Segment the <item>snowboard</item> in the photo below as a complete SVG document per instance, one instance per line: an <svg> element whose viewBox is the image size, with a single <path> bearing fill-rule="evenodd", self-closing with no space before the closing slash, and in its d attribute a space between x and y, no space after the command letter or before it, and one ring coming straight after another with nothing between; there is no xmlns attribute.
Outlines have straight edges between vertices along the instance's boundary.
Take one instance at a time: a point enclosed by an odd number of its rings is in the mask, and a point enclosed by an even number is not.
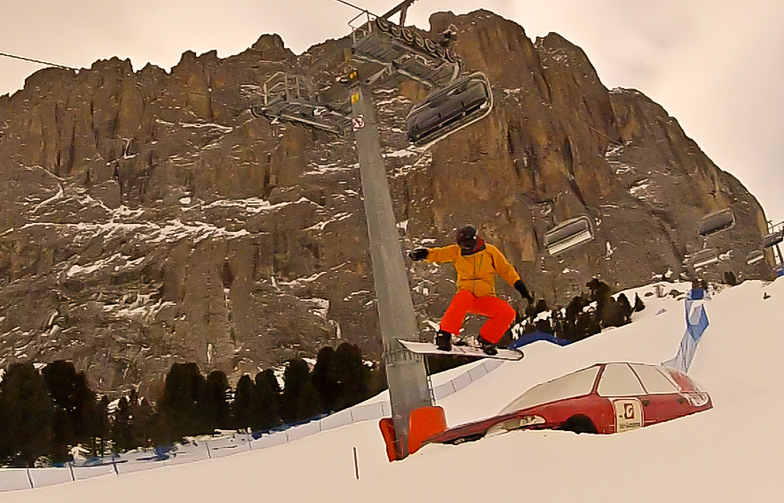
<svg viewBox="0 0 784 503"><path fill-rule="evenodd" d="M453 345L451 351L443 351L438 349L434 343L424 342L416 342L405 340L397 339L399 343L412 352L420 354L445 355L464 356L511 361L517 361L523 358L524 353L517 349L504 349L498 348L498 353L495 355L487 355L481 348L470 346L459 346Z"/></svg>

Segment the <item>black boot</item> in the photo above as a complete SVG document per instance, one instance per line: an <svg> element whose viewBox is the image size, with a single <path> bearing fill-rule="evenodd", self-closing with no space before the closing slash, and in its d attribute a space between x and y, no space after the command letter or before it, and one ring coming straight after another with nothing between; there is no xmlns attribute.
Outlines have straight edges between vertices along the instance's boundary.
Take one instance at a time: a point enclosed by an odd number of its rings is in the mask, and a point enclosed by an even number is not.
<svg viewBox="0 0 784 503"><path fill-rule="evenodd" d="M496 345L486 340L480 335L477 339L479 343L481 348L485 354L491 355L495 355L498 353Z"/></svg>
<svg viewBox="0 0 784 503"><path fill-rule="evenodd" d="M452 347L451 340L452 336L453 335L443 330L439 330L436 335L435 344L439 350L444 351L451 351Z"/></svg>

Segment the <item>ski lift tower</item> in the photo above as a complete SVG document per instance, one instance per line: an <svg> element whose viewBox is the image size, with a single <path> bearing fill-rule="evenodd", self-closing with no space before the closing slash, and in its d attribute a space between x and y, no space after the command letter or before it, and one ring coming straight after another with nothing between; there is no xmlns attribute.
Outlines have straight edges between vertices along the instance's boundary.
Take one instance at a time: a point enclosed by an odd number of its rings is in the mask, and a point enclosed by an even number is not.
<svg viewBox="0 0 784 503"><path fill-rule="evenodd" d="M776 224L772 224L772 221L768 221L768 226L769 234L764 237L763 242L763 249L771 249L773 250L775 266L774 270L777 276L784 274L784 256L781 251L780 244L784 239L784 222L780 222Z"/></svg>
<svg viewBox="0 0 784 503"><path fill-rule="evenodd" d="M394 86L406 79L413 79L433 88L453 80L459 72L459 64L451 54L449 58L442 47L407 28L391 23L388 18L399 12L402 26L407 8L415 0L406 0L387 13L374 19L366 10L348 22L352 29L352 45L347 80L352 123L360 169L379 317L383 343L383 354L392 410L392 420L382 420L381 427L387 443L387 453L390 459L403 459L416 450L426 434L412 417L424 411L434 412L436 419L425 420L429 424L440 424L434 407L423 356L412 353L403 348L398 339L418 341L419 337L403 254L400 245L371 92L372 85ZM351 24L364 17L363 25L355 29ZM441 414L440 427L444 427L443 410Z"/></svg>
<svg viewBox="0 0 784 503"><path fill-rule="evenodd" d="M429 145L487 115L492 107L490 84L482 74L471 75L473 80L459 80L460 60L451 49L404 26L407 9L416 0L405 0L380 17L364 9L348 23L352 30L350 54L346 53L346 71L334 82L325 87L317 87L310 76L279 72L268 79L261 88L263 101L251 108L254 116L301 123L340 135L353 131L359 163L378 310L383 343L383 354L392 410L392 418L383 418L380 425L390 460L402 459L416 451L426 437L447 428L443 410L434 406L423 356L407 351L397 340L418 341L419 337L403 254L400 245L371 92L373 85L393 87L408 79L416 80L433 91L437 100L450 83L460 89L483 90L484 98L480 104L464 110L459 109L436 125L430 125L425 139ZM400 14L399 25L389 20L396 14Z"/></svg>

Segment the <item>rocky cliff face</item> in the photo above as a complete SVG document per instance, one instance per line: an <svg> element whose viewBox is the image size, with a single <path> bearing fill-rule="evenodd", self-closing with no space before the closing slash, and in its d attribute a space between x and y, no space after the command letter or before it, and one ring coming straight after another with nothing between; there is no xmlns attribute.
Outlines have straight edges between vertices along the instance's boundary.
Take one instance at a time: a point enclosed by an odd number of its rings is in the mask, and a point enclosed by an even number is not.
<svg viewBox="0 0 784 503"><path fill-rule="evenodd" d="M313 355L323 345L347 339L379 357L380 343L357 160L352 142L303 126L256 119L248 112L261 84L277 71L308 66L348 41L328 41L297 57L274 35L264 35L246 52L227 58L187 52L170 73L149 65L135 73L127 60L100 61L78 72L50 68L30 76L23 90L0 99L0 284L0 366L15 360L74 360L100 390L110 392L159 380L173 362L196 361L204 371L217 368L234 377L279 363L295 355ZM520 26L484 10L461 16L441 12L431 17L431 35L453 24L459 28L455 47L468 71L483 70L492 81L496 106L490 116L421 153L406 150L403 120L411 105L427 91L414 82L374 91L401 241L405 248L448 244L454 228L470 222L505 252L538 296L562 305L594 275L619 288L638 285L664 274L681 275L685 256L703 246L696 236L697 221L709 212L732 206L738 224L709 243L726 254L708 275L731 271L746 278L765 275L764 265L746 266L744 258L766 231L762 207L735 178L714 165L665 110L636 90L605 89L584 52L555 33L531 42ZM416 263L410 269L414 301L425 334L439 319L454 290L451 268ZM557 223L583 213L596 221L597 239L575 251L551 258L542 248L543 233ZM320 71L337 70L340 59L332 57ZM500 294L514 300L513 290L500 284Z"/></svg>

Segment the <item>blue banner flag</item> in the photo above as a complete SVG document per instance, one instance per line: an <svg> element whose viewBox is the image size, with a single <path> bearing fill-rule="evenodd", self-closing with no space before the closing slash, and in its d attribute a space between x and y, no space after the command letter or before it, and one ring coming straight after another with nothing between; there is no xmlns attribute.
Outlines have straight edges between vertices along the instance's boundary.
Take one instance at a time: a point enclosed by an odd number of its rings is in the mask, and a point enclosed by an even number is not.
<svg viewBox="0 0 784 503"><path fill-rule="evenodd" d="M709 324L704 305L704 301L708 299L703 289L691 289L685 300L686 331L681 341L677 355L672 359L661 364L663 365L675 368L685 373L687 373L695 355L698 343Z"/></svg>

